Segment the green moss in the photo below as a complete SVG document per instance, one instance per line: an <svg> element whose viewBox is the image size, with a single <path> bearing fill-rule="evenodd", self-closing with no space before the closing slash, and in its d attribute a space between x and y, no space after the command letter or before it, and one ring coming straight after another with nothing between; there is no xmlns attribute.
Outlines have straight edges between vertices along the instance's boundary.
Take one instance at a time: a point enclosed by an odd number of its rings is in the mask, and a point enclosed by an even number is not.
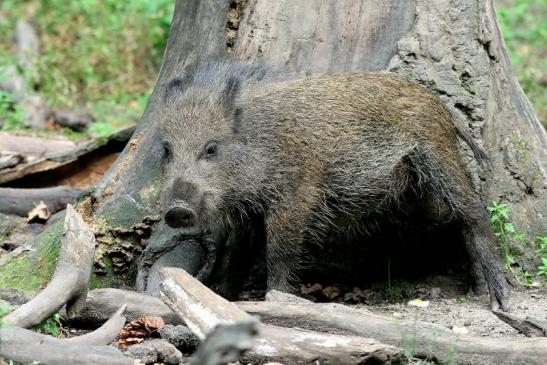
<svg viewBox="0 0 547 365"><path fill-rule="evenodd" d="M533 189L539 188L541 186L541 182L543 178L543 175L541 171L536 167L532 175L530 185Z"/></svg>
<svg viewBox="0 0 547 365"><path fill-rule="evenodd" d="M45 286L50 279L55 269L57 260L59 253L60 243L63 232L63 220L61 220L33 239L30 244L32 249L29 251L25 251L0 265L0 287L5 288L14 288L29 291L36 291Z"/></svg>
<svg viewBox="0 0 547 365"><path fill-rule="evenodd" d="M160 177L159 162L147 170L148 175L153 177L153 181L147 180L142 181L142 187L134 189L135 193L131 194L124 194L102 205L96 215L97 219L99 219L104 227L116 228L116 227L128 229L142 222L144 217L157 214L157 208L161 184Z"/></svg>
<svg viewBox="0 0 547 365"><path fill-rule="evenodd" d="M518 151L519 156L522 160L526 162L530 161L530 153L529 148L525 140L524 140L520 138L515 134L513 134L512 139L512 143L515 150Z"/></svg>
<svg viewBox="0 0 547 365"><path fill-rule="evenodd" d="M89 288L92 289L107 287L112 287L115 280L113 271L112 266L112 260L107 256L103 256L103 263L105 267L106 273L102 275L92 274L89 284Z"/></svg>

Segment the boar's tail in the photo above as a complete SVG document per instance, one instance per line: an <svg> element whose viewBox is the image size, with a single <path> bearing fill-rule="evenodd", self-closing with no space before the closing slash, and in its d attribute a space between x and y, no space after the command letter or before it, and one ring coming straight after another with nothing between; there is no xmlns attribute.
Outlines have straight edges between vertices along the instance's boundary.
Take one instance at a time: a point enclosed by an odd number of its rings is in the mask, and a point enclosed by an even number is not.
<svg viewBox="0 0 547 365"><path fill-rule="evenodd" d="M479 164L483 165L484 163L489 161L488 155L475 143L470 135L465 131L459 127L455 126L457 136L461 138L471 149L473 153L475 158Z"/></svg>

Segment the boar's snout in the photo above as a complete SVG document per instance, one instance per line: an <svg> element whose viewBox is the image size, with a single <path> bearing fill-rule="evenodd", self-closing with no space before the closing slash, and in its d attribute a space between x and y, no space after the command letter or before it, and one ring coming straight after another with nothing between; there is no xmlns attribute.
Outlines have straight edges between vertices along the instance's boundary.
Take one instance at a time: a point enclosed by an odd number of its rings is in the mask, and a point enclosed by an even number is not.
<svg viewBox="0 0 547 365"><path fill-rule="evenodd" d="M174 202L168 206L167 212L165 214L165 223L172 228L189 228L193 227L196 223L196 215L193 209L181 202Z"/></svg>

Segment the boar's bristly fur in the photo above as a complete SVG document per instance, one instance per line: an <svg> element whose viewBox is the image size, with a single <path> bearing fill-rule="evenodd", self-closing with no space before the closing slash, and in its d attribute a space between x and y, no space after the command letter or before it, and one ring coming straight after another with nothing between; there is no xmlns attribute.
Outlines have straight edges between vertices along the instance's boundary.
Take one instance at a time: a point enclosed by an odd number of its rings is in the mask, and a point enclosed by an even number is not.
<svg viewBox="0 0 547 365"><path fill-rule="evenodd" d="M431 208L427 214L440 220L460 222L475 279L485 278L492 295L504 309L508 309L508 292L503 270L492 250L494 239L484 207L473 189L458 149L458 135L462 136L480 158L483 154L464 133L457 130L448 111L438 98L419 85L383 73L347 73L316 75L300 79L271 75L266 68L251 64L235 63L212 65L169 82L165 89L165 105L161 115L160 134L165 151L165 192L163 200L166 222L189 235L209 232L219 238L233 225L244 224L249 213L263 218L266 234L268 288L287 290L294 270L298 265L304 241L319 240L334 229L344 232L359 231L377 216L386 215L405 204L402 198L405 192L412 191Z"/></svg>

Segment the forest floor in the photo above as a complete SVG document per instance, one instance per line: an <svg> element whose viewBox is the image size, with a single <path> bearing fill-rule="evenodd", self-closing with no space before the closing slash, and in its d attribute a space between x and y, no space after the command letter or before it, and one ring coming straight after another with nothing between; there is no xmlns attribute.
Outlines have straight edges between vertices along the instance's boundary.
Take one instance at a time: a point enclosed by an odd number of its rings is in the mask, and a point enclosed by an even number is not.
<svg viewBox="0 0 547 365"><path fill-rule="evenodd" d="M467 329L469 336L482 336L495 338L502 337L525 337L514 328L499 319L490 309L488 295L479 295L458 293L454 279L445 277L434 277L426 282L409 283L406 289L410 292L414 292L416 298L422 298L430 303L427 307L410 306L406 303L381 303L369 305L355 305L378 314L397 317L403 320L413 320L434 323L450 328L455 326ZM510 313L516 316L524 318L529 316L543 321L547 320L547 288L513 288L510 292L511 304Z"/></svg>

